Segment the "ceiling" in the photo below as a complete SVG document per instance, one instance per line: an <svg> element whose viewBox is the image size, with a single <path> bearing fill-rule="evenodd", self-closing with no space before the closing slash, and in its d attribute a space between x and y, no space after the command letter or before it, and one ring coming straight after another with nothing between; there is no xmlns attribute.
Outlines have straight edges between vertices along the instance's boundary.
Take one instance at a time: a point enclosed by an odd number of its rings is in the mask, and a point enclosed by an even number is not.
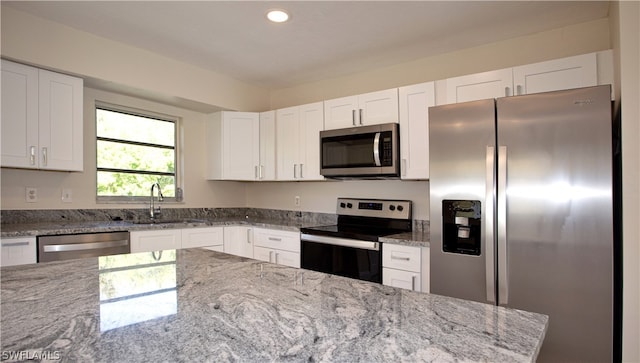
<svg viewBox="0 0 640 363"><path fill-rule="evenodd" d="M264 1L20 1L16 2L2 1L2 6L7 6L106 38L138 47L190 64L224 74L248 83L272 89L284 88L304 83L346 75L524 35L607 17L609 8L608 2L590 1L496 1ZM266 11L273 8L288 9L291 20L283 24L268 23L265 18Z"/></svg>

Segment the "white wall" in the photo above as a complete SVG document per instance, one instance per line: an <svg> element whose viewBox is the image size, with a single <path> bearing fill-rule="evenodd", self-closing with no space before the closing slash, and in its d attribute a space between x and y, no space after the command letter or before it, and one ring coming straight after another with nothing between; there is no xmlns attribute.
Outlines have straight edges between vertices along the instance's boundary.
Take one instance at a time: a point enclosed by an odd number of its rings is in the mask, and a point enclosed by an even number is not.
<svg viewBox="0 0 640 363"><path fill-rule="evenodd" d="M640 24L640 1L623 1L614 3L611 9L612 25L612 37L615 48L620 85L622 125L623 201L623 362L640 362L640 222L640 163Z"/></svg>
<svg viewBox="0 0 640 363"><path fill-rule="evenodd" d="M246 189L244 183L232 182L213 182L205 180L205 114L136 98L88 88L84 89L84 172L57 172L1 168L1 209L60 209L115 208L144 208L147 204L97 204L96 199L96 159L95 102L100 101L180 117L184 141L182 145L184 158L184 202L166 207L194 208L215 207L244 207L246 203ZM25 203L25 187L34 187L38 189L38 203ZM62 203L61 194L63 187L72 189L73 203Z"/></svg>

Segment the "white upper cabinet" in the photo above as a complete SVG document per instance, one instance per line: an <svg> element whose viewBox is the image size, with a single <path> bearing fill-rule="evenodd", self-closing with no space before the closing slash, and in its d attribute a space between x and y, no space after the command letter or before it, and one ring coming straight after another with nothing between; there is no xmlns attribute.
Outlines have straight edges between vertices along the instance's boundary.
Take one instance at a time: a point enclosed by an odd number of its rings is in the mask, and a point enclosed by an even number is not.
<svg viewBox="0 0 640 363"><path fill-rule="evenodd" d="M324 129L327 130L369 125L389 123L398 123L398 88L386 90L329 100L324 102Z"/></svg>
<svg viewBox="0 0 640 363"><path fill-rule="evenodd" d="M1 166L8 167L69 171L83 171L83 83L82 79L48 71L8 61L2 59L2 151Z"/></svg>
<svg viewBox="0 0 640 363"><path fill-rule="evenodd" d="M322 180L323 178L320 174L320 155L319 134L323 127L323 102L314 103L276 110L276 132L277 180Z"/></svg>
<svg viewBox="0 0 640 363"><path fill-rule="evenodd" d="M512 96L513 79L512 68L504 69L468 75L447 79L444 81L446 85L446 99L444 103L456 103L508 96Z"/></svg>
<svg viewBox="0 0 640 363"><path fill-rule="evenodd" d="M513 68L514 94L520 95L584 87L595 86L598 84L597 70L597 58L596 53L588 54L553 60Z"/></svg>
<svg viewBox="0 0 640 363"><path fill-rule="evenodd" d="M259 176L260 156L260 137L259 114L250 112L237 112L221 111L210 115L206 126L208 160L207 173L208 179L221 180L257 180Z"/></svg>
<svg viewBox="0 0 640 363"><path fill-rule="evenodd" d="M267 111L259 114L260 146L260 153L258 171L258 180L271 181L276 180L276 128L275 111Z"/></svg>
<svg viewBox="0 0 640 363"><path fill-rule="evenodd" d="M435 86L434 82L428 82L399 88L400 148L401 146L401 179L429 179L429 121L428 108L435 105Z"/></svg>
<svg viewBox="0 0 640 363"><path fill-rule="evenodd" d="M445 88L438 87L438 92L443 91L447 96L438 100L438 104L457 103L485 99L553 91L599 85L598 78L598 53L587 54L558 59L532 64L452 78L437 82ZM607 57L599 57L603 60ZM605 67L600 67L602 71Z"/></svg>

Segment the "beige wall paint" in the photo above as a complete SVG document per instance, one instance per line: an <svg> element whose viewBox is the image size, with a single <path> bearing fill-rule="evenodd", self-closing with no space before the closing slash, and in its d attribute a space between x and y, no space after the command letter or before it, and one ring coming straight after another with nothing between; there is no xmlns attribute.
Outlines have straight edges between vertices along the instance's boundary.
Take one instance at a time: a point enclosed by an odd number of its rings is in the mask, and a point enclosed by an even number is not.
<svg viewBox="0 0 640 363"><path fill-rule="evenodd" d="M247 188L247 198L249 207L310 211L326 213L336 213L336 198L341 197L393 199L413 200L413 215L415 219L429 220L429 197L428 182L420 181L376 180L378 181L330 181L308 182L278 183L280 182L255 183L249 184ZM294 201L295 196L300 196L301 204L299 208L295 206Z"/></svg>
<svg viewBox="0 0 640 363"><path fill-rule="evenodd" d="M610 49L609 20L605 18L521 37L417 60L380 69L337 78L323 80L294 87L271 91L271 107L275 109L345 96L431 81L462 75L498 69L603 50Z"/></svg>
<svg viewBox="0 0 640 363"><path fill-rule="evenodd" d="M183 137L182 148L185 161L183 165L184 185L184 203L174 204L166 204L166 207L193 208L216 207L244 207L246 203L246 192L245 184L237 182L214 182L205 180L205 114L131 97L93 89L85 88L84 97L84 172L57 172L1 168L1 209L67 209L90 208L144 208L147 204L97 204L95 194L96 186L95 113L94 109L96 100L143 110L148 110L181 118ZM34 187L38 189L38 203L25 203L25 187ZM61 198L62 188L72 188L73 203L62 203Z"/></svg>
<svg viewBox="0 0 640 363"><path fill-rule="evenodd" d="M227 76L206 70L140 49L99 37L4 6L2 6L1 25L2 57L66 73L78 75L98 84L127 92L181 105L199 105L212 111L216 108L249 111L261 111L269 108L269 90L235 80Z"/></svg>
<svg viewBox="0 0 640 363"><path fill-rule="evenodd" d="M613 4L611 11L612 23L612 39L614 44L618 69L617 76L620 83L622 126L623 194L623 362L640 362L640 223L640 149L640 73L640 1L623 1Z"/></svg>

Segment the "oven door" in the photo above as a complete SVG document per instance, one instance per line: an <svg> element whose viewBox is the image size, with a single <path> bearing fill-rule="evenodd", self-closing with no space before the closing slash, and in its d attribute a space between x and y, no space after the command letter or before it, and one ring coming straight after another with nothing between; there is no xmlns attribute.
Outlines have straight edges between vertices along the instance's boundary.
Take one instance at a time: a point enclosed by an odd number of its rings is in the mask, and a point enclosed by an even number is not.
<svg viewBox="0 0 640 363"><path fill-rule="evenodd" d="M382 282L382 258L381 243L375 242L363 241L306 234L301 234L301 268L358 279L380 283Z"/></svg>
<svg viewBox="0 0 640 363"><path fill-rule="evenodd" d="M338 177L371 176L375 177L399 175L398 148L398 124L393 124L378 125L335 130L321 131L320 135L321 153L321 174L326 177Z"/></svg>

